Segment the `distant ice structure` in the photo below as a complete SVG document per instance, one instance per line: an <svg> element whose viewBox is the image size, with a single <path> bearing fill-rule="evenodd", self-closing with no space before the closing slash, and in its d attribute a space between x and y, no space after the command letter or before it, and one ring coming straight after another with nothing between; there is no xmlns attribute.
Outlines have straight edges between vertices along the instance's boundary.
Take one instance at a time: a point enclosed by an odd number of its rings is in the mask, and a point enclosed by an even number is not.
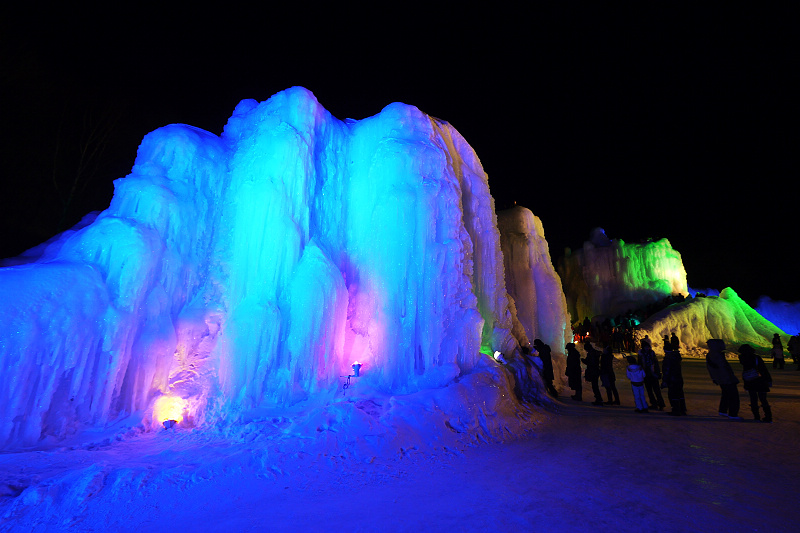
<svg viewBox="0 0 800 533"><path fill-rule="evenodd" d="M112 204L89 223L61 235L25 258L30 262L0 269L1 314L4 325L0 339L0 448L32 445L47 437L62 437L87 424L98 424L140 412L155 425L169 419L191 424L229 418L250 408L333 397L356 359L362 364L360 383L386 393L401 394L443 386L485 362L495 349L510 355L515 348L513 307L506 293L499 230L486 175L474 151L453 127L405 104L391 104L375 117L343 123L330 115L308 91L296 86L261 103L244 99L236 108L221 137L187 125L171 125L149 133L141 143L131 175L116 181ZM529 250L536 286L517 293L539 294L537 309L561 309L554 277L542 263L541 251ZM526 307L524 321L529 333L562 343L563 317L534 317ZM533 239L546 245L539 225Z"/></svg>
<svg viewBox="0 0 800 533"><path fill-rule="evenodd" d="M532 342L536 337L550 345L554 353L565 353L565 345L572 340L571 322L560 278L552 264L541 220L526 208L519 206L498 213L498 225L500 232L500 241L505 263L505 279L507 291L514 301L517 319L525 331L514 334L523 342Z"/></svg>
<svg viewBox="0 0 800 533"><path fill-rule="evenodd" d="M667 238L642 244L627 243L620 239L609 239L601 228L595 228L589 241L584 242L582 249L573 251L568 249L558 266L570 314L574 320L592 319L599 315L610 317L660 300L671 295L688 295L686 272L679 252L673 249Z"/></svg>
<svg viewBox="0 0 800 533"><path fill-rule="evenodd" d="M759 313L789 335L798 335L800 332L800 302L788 302L773 300L767 296L763 296L757 301L756 309Z"/></svg>
<svg viewBox="0 0 800 533"><path fill-rule="evenodd" d="M708 339L723 339L730 350L735 352L739 345L746 343L751 345L764 355L772 346L772 338L775 333L779 333L785 348L788 342L789 336L774 324L762 316L741 299L732 288L726 288L717 296L694 298L683 303L670 306L650 317L642 324L637 332L638 337L649 336L654 349L663 354L663 337L676 333L681 345L681 350L684 354L705 355Z"/></svg>

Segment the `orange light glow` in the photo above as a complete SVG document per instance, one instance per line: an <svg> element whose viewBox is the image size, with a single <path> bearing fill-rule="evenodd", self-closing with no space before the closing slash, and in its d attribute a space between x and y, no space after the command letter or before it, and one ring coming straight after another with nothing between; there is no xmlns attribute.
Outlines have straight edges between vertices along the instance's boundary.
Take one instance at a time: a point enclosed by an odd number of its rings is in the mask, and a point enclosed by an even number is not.
<svg viewBox="0 0 800 533"><path fill-rule="evenodd" d="M161 396L156 401L153 408L153 416L160 424L167 420L174 420L179 424L183 419L183 413L187 403L181 398L173 396Z"/></svg>

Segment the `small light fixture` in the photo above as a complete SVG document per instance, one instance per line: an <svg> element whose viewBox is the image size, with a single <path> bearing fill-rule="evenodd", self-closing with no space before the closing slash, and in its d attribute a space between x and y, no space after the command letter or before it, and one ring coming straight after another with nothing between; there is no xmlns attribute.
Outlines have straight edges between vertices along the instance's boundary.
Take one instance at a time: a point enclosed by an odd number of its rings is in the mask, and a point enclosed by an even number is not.
<svg viewBox="0 0 800 533"><path fill-rule="evenodd" d="M360 371L362 364L356 361L351 365L353 372L353 374L345 376L340 377L346 377L346 381L343 385L343 391L346 391L351 385L350 378L355 377L360 377Z"/></svg>
<svg viewBox="0 0 800 533"><path fill-rule="evenodd" d="M169 429L173 427L178 422L175 420L169 419L163 421L163 425L165 429Z"/></svg>
<svg viewBox="0 0 800 533"><path fill-rule="evenodd" d="M494 359L498 362L502 363L503 364L507 364L507 362L504 358L502 353L499 351L494 351Z"/></svg>

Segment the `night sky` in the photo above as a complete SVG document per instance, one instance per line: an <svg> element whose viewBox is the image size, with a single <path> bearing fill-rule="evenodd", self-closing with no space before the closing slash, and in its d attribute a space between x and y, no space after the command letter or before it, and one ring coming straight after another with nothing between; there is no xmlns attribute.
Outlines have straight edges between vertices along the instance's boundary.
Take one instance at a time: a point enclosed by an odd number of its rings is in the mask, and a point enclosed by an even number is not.
<svg viewBox="0 0 800 533"><path fill-rule="evenodd" d="M363 8L299 6L180 11L161 6L120 15L119 7L108 3L107 12L82 9L0 7L0 123L3 127L0 160L0 257L13 256L77 222L86 212L107 208L113 191L112 180L128 174L144 134L169 123L186 123L219 134L239 99L264 99L293 85L306 86L335 117L361 119L376 114L387 104L398 100L451 123L475 149L485 168L498 209L523 204L541 218L554 262L566 247L579 247L597 225L610 236L630 242L666 237L682 255L691 288L733 288L751 304L763 293L777 300L799 301L796 230L800 204L796 163L789 169L789 139L796 141L796 125L787 124L797 105L789 102L789 87L796 87L798 59L783 6L650 3L646 6L540 3L516 11L487 1L484 6L413 9L409 3ZM80 148L100 148L81 168ZM95 141L81 141L94 127L100 134Z"/></svg>

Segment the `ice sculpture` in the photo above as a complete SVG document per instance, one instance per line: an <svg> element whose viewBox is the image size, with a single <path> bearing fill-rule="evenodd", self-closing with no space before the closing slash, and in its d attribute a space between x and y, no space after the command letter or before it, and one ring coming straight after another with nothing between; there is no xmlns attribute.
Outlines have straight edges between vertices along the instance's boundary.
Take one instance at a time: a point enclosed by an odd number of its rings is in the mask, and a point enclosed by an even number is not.
<svg viewBox="0 0 800 533"><path fill-rule="evenodd" d="M714 296L694 298L684 303L671 306L652 316L642 324L637 332L638 338L648 335L655 350L663 350L663 337L676 333L683 353L694 353L705 355L707 339L723 339L730 350L734 352L739 345L747 343L757 348L760 353L766 353L772 346L772 338L775 333L780 334L784 347L788 344L789 336L743 301L732 288L725 288L718 297Z"/></svg>
<svg viewBox="0 0 800 533"><path fill-rule="evenodd" d="M679 252L675 251L667 239L642 243L627 243L620 239L609 239L601 228L596 228L593 232L590 241L586 241L581 249L573 251L567 249L557 268L561 276L569 311L574 320L591 319L597 315L612 316L673 295L688 295L686 272Z"/></svg>
<svg viewBox="0 0 800 533"><path fill-rule="evenodd" d="M505 279L507 291L514 301L516 311L515 315L524 330L514 335L523 342L531 342L538 337L551 346L554 352L564 353L565 345L573 339L569 315L560 278L552 264L541 220L529 210L519 206L498 213L498 227L500 231L500 241L505 263Z"/></svg>
<svg viewBox="0 0 800 533"><path fill-rule="evenodd" d="M452 126L405 104L391 104L373 118L341 122L324 110L310 92L296 86L263 102L241 101L220 137L186 125L170 125L148 134L141 143L131 175L116 181L112 204L93 221L53 240L37 252L39 259L0 270L4 327L0 344L0 447L31 445L46 436L64 436L83 424L101 423L134 412L196 424L256 406L293 404L310 397L323 398L333 395L356 359L362 364L360 381L392 395L441 386L472 369L487 350L513 351L517 343L511 332L515 321L505 287L499 230L486 175L474 151ZM525 273L514 268L517 305L524 306L527 335L543 335L561 347L564 316L537 317L535 313L562 313L555 276L544 265L543 232L528 216L523 225L539 248L519 251L534 265L536 290L519 278ZM537 299L530 309L523 299L533 294Z"/></svg>

